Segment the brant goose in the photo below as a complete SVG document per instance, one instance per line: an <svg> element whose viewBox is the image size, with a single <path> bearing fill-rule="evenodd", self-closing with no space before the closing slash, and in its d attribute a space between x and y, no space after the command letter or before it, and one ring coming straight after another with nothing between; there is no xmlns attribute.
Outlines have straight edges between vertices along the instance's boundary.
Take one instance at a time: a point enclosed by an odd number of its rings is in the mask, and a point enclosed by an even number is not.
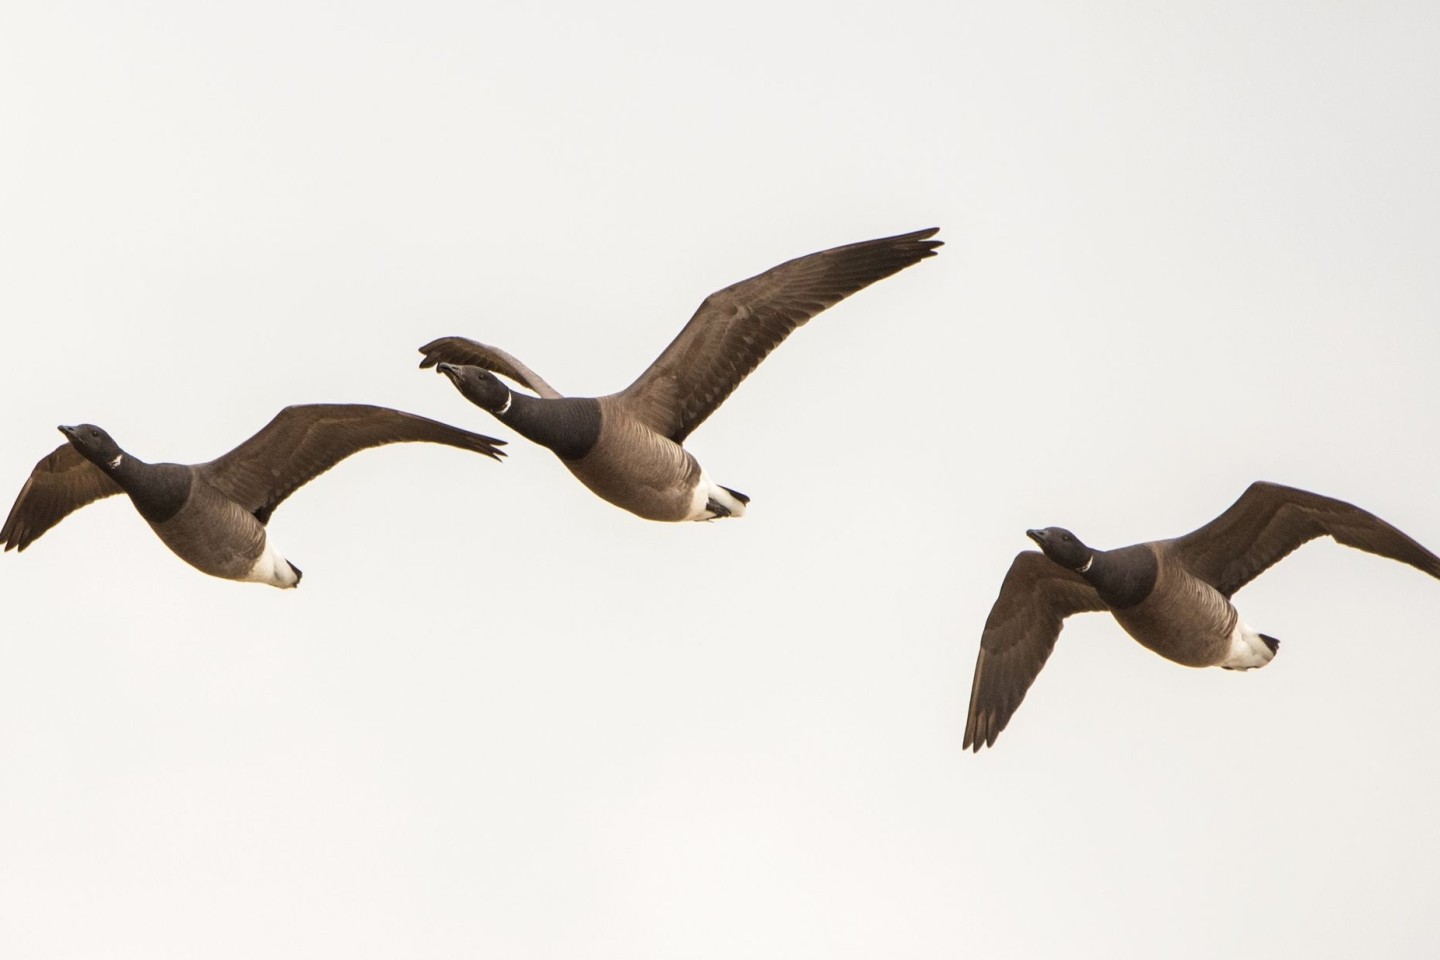
<svg viewBox="0 0 1440 960"><path fill-rule="evenodd" d="M460 337L444 337L422 346L422 368L433 366L446 375L464 396L528 438L552 450L581 482L602 498L641 517L659 521L707 520L743 514L749 497L713 482L682 443L786 336L820 312L869 285L933 255L942 242L931 239L938 227L902 235L841 246L795 259L710 295L675 339L634 383L618 393L596 398L566 398L507 352ZM511 391L495 374L529 387L538 397Z"/></svg>
<svg viewBox="0 0 1440 960"><path fill-rule="evenodd" d="M499 458L501 441L396 410L368 405L320 404L286 407L259 433L216 460L198 464L146 463L124 452L102 428L88 424L58 427L68 441L36 464L0 531L5 550L22 550L73 511L97 499L124 492L163 542L181 559L211 576L287 588L297 586L302 573L269 542L265 526L276 507L299 487L361 449L399 442L424 441L444 444Z"/></svg>
<svg viewBox="0 0 1440 960"><path fill-rule="evenodd" d="M1066 616L1087 611L1108 611L1137 642L1166 658L1187 666L1246 670L1266 665L1274 657L1280 642L1247 626L1229 600L1235 592L1302 544L1327 535L1342 544L1396 560L1440 578L1440 558L1388 523L1347 502L1268 482L1255 482L1228 510L1206 525L1180 538L1142 543L1109 551L1091 549L1065 528L1026 531L1044 552L1024 551L1013 560L984 628L975 670L963 747L975 749L995 743L1051 653Z"/></svg>

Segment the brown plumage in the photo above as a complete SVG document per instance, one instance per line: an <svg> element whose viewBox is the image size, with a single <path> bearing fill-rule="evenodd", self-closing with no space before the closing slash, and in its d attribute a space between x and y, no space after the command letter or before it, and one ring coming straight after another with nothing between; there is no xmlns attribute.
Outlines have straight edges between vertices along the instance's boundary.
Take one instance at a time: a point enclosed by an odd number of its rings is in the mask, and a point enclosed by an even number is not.
<svg viewBox="0 0 1440 960"><path fill-rule="evenodd" d="M300 573L269 546L265 526L274 510L294 491L347 457L363 449L398 442L434 442L499 458L501 441L397 410L365 405L319 404L287 407L254 436L214 461L193 465L144 463L124 453L104 431L89 425L60 428L69 441L37 463L0 530L4 550L22 550L72 512L99 498L127 492L143 517L173 552L201 571L228 579L253 580L283 587L296 585Z"/></svg>
<svg viewBox="0 0 1440 960"><path fill-rule="evenodd" d="M672 521L739 515L748 499L709 481L695 459L680 446L782 340L817 314L863 288L934 254L942 242L930 239L938 230L934 228L903 235L856 243L801 257L711 294L667 348L628 388L601 398L568 398L571 406L546 405L546 401L561 401L561 395L525 365L497 348L458 337L443 337L421 347L423 367L437 366L471 400L557 453L573 473L602 498L649 519ZM540 399L514 395L463 369L479 368L528 386ZM576 400L589 400L596 409L575 407Z"/></svg>
<svg viewBox="0 0 1440 960"><path fill-rule="evenodd" d="M1007 724L1052 651L1066 617L1080 612L1109 610L1132 638L1165 658L1191 667L1218 666L1241 671L1263 666L1275 655L1279 642L1246 626L1229 598L1274 563L1309 541L1326 535L1347 546L1403 562L1440 580L1440 558L1388 523L1352 504L1306 491L1267 482L1255 482L1218 518L1185 536L1106 551L1092 550L1060 527L1028 531L1044 552L1022 551L1011 564L981 636L963 745L976 750L992 744Z"/></svg>

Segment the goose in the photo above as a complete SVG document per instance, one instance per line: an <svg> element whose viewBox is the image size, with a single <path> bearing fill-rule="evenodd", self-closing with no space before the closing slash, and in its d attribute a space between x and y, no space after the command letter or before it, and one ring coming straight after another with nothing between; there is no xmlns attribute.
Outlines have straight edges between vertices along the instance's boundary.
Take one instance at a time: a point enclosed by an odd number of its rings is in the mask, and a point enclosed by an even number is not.
<svg viewBox="0 0 1440 960"><path fill-rule="evenodd" d="M1265 666L1278 653L1279 641L1248 626L1230 601L1234 593L1307 541L1328 535L1341 544L1402 562L1440 579L1440 558L1392 525L1350 503L1292 487L1262 481L1251 484L1233 505L1212 521L1180 538L1146 542L1108 551L1090 548L1066 528L1050 527L1026 531L1041 551L1022 551L1014 559L983 629L962 748L989 746L1003 731L1052 651L1066 616L1087 611L1108 611L1131 637L1160 656L1186 666L1249 670Z"/></svg>
<svg viewBox="0 0 1440 960"><path fill-rule="evenodd" d="M742 516L750 497L714 482L682 443L783 339L820 312L873 283L935 254L942 241L931 240L938 227L911 233L841 246L795 259L709 295L676 338L632 384L620 392L600 397L565 397L516 358L498 348L456 336L439 338L421 347L421 368L436 367L465 397L530 440L550 449L586 487L603 499L645 519L672 522ZM496 374L529 388L536 396L512 391Z"/></svg>
<svg viewBox="0 0 1440 960"><path fill-rule="evenodd" d="M270 543L266 526L274 510L297 489L349 456L363 449L398 442L424 441L443 444L499 458L501 441L389 408L348 403L287 406L253 437L217 459L200 464L146 463L122 450L106 431L92 424L59 427L67 442L35 464L0 532L5 551L23 550L70 513L98 499L123 492L171 552L200 571L219 578L294 588L303 574Z"/></svg>

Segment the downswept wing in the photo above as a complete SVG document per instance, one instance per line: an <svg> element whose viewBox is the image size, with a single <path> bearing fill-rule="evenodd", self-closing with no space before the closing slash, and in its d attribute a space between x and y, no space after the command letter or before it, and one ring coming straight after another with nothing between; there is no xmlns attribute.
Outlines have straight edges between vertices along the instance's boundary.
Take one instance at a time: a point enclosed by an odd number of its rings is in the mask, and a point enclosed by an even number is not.
<svg viewBox="0 0 1440 960"><path fill-rule="evenodd" d="M420 368L430 368L439 363L478 366L528 387L542 398L557 399L563 396L536 373L511 355L501 349L457 336L438 338L418 349L425 355L420 364Z"/></svg>
<svg viewBox="0 0 1440 960"><path fill-rule="evenodd" d="M1255 577L1306 542L1328 534L1341 544L1405 563L1440 579L1440 558L1407 535L1376 516L1350 503L1298 489L1267 482L1255 482L1223 514L1200 528L1170 542L1170 547L1192 573L1209 583L1228 598Z"/></svg>
<svg viewBox="0 0 1440 960"><path fill-rule="evenodd" d="M617 396L631 413L657 431L679 444L708 417L782 340L817 314L867 286L935 254L942 241L929 240L939 229L932 228L898 236L860 242L800 257L707 296L683 330L638 379Z"/></svg>
<svg viewBox="0 0 1440 960"><path fill-rule="evenodd" d="M200 475L266 523L276 507L297 489L351 455L368 448L399 442L435 442L499 458L503 441L466 431L433 420L388 408L354 404L316 404L285 407L269 424L241 445L213 461L195 466Z"/></svg>
<svg viewBox="0 0 1440 960"><path fill-rule="evenodd" d="M985 625L976 664L963 746L978 752L981 747L992 745L1017 709L1053 650L1065 618L1076 613L1109 609L1092 586L1079 575L1055 563L1034 550L1018 553L1007 573Z"/></svg>
<svg viewBox="0 0 1440 960"><path fill-rule="evenodd" d="M121 493L121 487L67 442L38 462L24 485L0 531L0 539L6 552L13 549L22 551L31 543L74 511L98 499Z"/></svg>

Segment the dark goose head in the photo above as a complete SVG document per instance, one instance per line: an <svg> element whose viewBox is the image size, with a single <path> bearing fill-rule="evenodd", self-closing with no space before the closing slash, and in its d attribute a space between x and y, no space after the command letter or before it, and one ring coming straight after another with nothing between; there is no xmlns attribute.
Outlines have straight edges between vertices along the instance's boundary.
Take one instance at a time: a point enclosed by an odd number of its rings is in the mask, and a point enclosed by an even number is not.
<svg viewBox="0 0 1440 960"><path fill-rule="evenodd" d="M476 405L493 413L501 413L511 402L511 391L496 375L479 366L439 363L436 368L438 372L447 376L461 394Z"/></svg>
<svg viewBox="0 0 1440 960"><path fill-rule="evenodd" d="M1067 529L1056 527L1049 527L1042 529L1026 530L1026 535L1038 545L1046 557L1067 569L1079 571L1088 566L1092 556L1092 551Z"/></svg>
<svg viewBox="0 0 1440 960"><path fill-rule="evenodd" d="M108 471L118 467L123 457L123 452L115 441L100 427L90 424L82 424L74 426L59 426L58 428L76 450L102 470Z"/></svg>

